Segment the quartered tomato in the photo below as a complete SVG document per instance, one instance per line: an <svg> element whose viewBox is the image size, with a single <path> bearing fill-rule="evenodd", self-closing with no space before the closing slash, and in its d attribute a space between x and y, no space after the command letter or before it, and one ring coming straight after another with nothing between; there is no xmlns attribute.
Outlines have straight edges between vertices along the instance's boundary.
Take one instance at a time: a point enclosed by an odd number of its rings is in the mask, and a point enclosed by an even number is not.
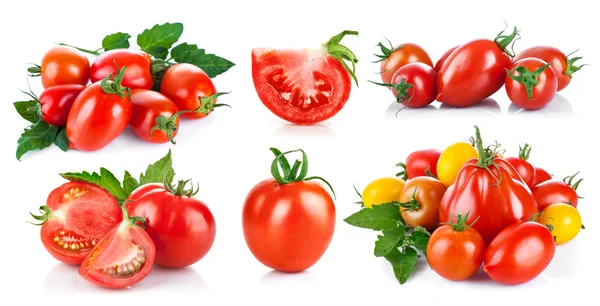
<svg viewBox="0 0 600 306"><path fill-rule="evenodd" d="M427 52L420 46L414 43L405 43L394 47L390 44L389 48L380 43L378 46L381 48L382 55L377 55L381 63L380 68L381 78L384 83L392 83L392 79L396 71L402 67L410 63L419 62L433 68L433 64Z"/></svg>
<svg viewBox="0 0 600 306"><path fill-rule="evenodd" d="M536 58L550 64L557 78L558 86L556 91L560 91L566 87L570 82L574 73L580 70L583 65L577 66L576 67L575 62L583 58L581 57L577 57L569 58L574 52L568 55L566 55L557 48L548 46L536 46L524 50L518 54L516 56L513 60L514 62L519 61L525 58Z"/></svg>

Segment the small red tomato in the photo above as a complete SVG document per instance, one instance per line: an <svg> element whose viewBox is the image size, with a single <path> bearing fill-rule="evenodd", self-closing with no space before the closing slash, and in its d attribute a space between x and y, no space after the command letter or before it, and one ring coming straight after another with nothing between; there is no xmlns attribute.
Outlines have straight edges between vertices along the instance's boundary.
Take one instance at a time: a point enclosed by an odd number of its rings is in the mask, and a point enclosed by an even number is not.
<svg viewBox="0 0 600 306"><path fill-rule="evenodd" d="M180 120L179 115L175 116L179 111L177 107L169 98L158 92L150 90L141 89L131 90L132 115L129 123L134 133L142 139L152 143L164 143L170 141L175 144L174 138L177 134Z"/></svg>
<svg viewBox="0 0 600 306"><path fill-rule="evenodd" d="M391 83L375 83L379 85L390 87L398 102L408 107L417 108L431 104L435 99L437 74L431 66L420 62L413 62L405 65L398 69L392 78Z"/></svg>
<svg viewBox="0 0 600 306"><path fill-rule="evenodd" d="M560 91L566 87L570 83L573 74L581 69L583 65L575 66L574 63L583 57L579 57L569 58L574 52L568 55L566 55L558 49L550 46L538 46L536 47L528 48L517 54L513 61L515 62L525 58L536 58L550 64L556 75L558 83L557 91Z"/></svg>
<svg viewBox="0 0 600 306"><path fill-rule="evenodd" d="M438 73L441 69L446 60L454 50L455 50L460 46L456 46L451 48L444 53L442 55L438 61L436 63L434 69Z"/></svg>
<svg viewBox="0 0 600 306"><path fill-rule="evenodd" d="M423 63L431 67L434 66L427 52L419 45L412 43L405 43L395 47L394 48L390 42L390 47L386 47L381 43L378 45L381 49L382 55L377 55L381 63L380 68L381 78L384 83L392 83L394 74L402 67L408 64L418 62Z"/></svg>
<svg viewBox="0 0 600 306"><path fill-rule="evenodd" d="M90 68L90 80L94 83L102 80L111 74L115 76L121 67L127 67L122 83L123 86L132 89L152 89L153 85L153 77L151 71L151 66L152 62L150 56L146 53L142 51L127 49L113 49L102 54L95 60Z"/></svg>
<svg viewBox="0 0 600 306"><path fill-rule="evenodd" d="M404 168L404 171L397 173L397 176L405 180L412 179L421 176L431 176L437 179L437 164L440 156L442 152L437 149L426 149L412 152L406 159L406 163L398 163L396 166Z"/></svg>
<svg viewBox="0 0 600 306"><path fill-rule="evenodd" d="M543 211L548 206L555 203L562 203L569 204L577 208L579 197L577 193L577 188L583 179L579 179L575 183L574 180L577 175L576 173L575 175L567 177L563 180L552 179L541 183L535 186L531 190L538 204L539 211Z"/></svg>
<svg viewBox="0 0 600 306"><path fill-rule="evenodd" d="M533 221L520 221L506 228L498 234L490 244L487 249L484 256L484 265L483 269L491 279L500 283L508 285L512 285L524 283L533 279L543 272L552 260L555 252L555 243L552 234L545 226Z"/></svg>
<svg viewBox="0 0 600 306"><path fill-rule="evenodd" d="M514 63L506 73L505 84L506 91L511 101L519 107L532 110L541 108L548 104L556 94L558 83L556 76L550 64L535 58L525 58Z"/></svg>
<svg viewBox="0 0 600 306"><path fill-rule="evenodd" d="M535 173L536 173L535 177L535 181L534 186L544 182L552 179L552 175L542 168L538 167L535 167Z"/></svg>
<svg viewBox="0 0 600 306"><path fill-rule="evenodd" d="M519 148L519 153L518 157L509 157L505 158L515 169L529 188L531 188L535 185L536 177L536 173L535 169L528 161L531 151L531 146L525 143L525 146Z"/></svg>
<svg viewBox="0 0 600 306"><path fill-rule="evenodd" d="M86 87L83 85L72 84L70 85L58 85L45 89L39 97L39 102L41 106L42 114L42 119L49 124L55 126L62 127L66 126L68 115L73 103L77 97Z"/></svg>
<svg viewBox="0 0 600 306"><path fill-rule="evenodd" d="M36 76L41 75L42 84L45 89L58 85L73 84L84 85L88 84L90 64L86 56L81 52L74 48L66 46L56 46L47 51L43 58L40 66L33 67L28 69L32 76Z"/></svg>

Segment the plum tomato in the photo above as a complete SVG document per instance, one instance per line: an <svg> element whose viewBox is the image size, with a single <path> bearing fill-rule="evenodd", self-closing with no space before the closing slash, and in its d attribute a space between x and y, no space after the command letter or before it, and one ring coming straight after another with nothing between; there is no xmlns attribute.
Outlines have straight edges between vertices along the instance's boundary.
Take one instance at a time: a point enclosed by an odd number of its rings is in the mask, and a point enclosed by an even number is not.
<svg viewBox="0 0 600 306"><path fill-rule="evenodd" d="M77 96L86 88L85 85L71 84L69 85L58 85L47 88L43 91L38 100L41 106L42 116L42 120L53 126L63 127L66 126L69 112Z"/></svg>
<svg viewBox="0 0 600 306"><path fill-rule="evenodd" d="M173 101L164 95L156 91L141 89L131 90L132 115L129 123L134 133L142 139L152 143L164 143L170 141L175 144L174 139L178 132L180 118L179 117L179 110Z"/></svg>
<svg viewBox="0 0 600 306"><path fill-rule="evenodd" d="M435 72L439 72L444 63L453 51L457 49L460 46L456 46L449 49L444 53L442 55L436 63L434 67Z"/></svg>
<svg viewBox="0 0 600 306"><path fill-rule="evenodd" d="M513 60L514 63L525 58L536 58L550 64L557 78L557 91L563 90L570 82L574 73L580 70L585 65L576 66L575 62L583 58L581 57L577 57L569 58L574 52L568 55L566 55L557 48L549 46L536 46L524 50L517 54Z"/></svg>
<svg viewBox="0 0 600 306"><path fill-rule="evenodd" d="M46 52L42 59L41 65L28 68L31 76L41 76L42 85L46 89L58 85L65 85L72 84L85 85L88 83L90 66L88 59L82 52L74 48L67 46L55 46Z"/></svg>
<svg viewBox="0 0 600 306"><path fill-rule="evenodd" d="M102 80L111 74L116 75L121 67L127 67L122 83L123 86L132 89L152 89L154 84L151 69L152 61L150 56L143 51L128 49L115 49L103 53L93 62L90 68L90 80L94 83Z"/></svg>

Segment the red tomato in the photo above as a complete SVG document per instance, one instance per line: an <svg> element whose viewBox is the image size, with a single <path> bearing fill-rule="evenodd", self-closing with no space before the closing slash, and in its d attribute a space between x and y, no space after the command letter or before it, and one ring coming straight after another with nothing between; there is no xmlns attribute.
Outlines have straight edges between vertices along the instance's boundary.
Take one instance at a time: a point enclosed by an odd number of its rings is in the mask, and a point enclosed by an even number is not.
<svg viewBox="0 0 600 306"><path fill-rule="evenodd" d="M560 91L566 87L570 82L574 73L580 70L583 65L579 66L575 66L574 63L583 57L575 57L571 59L567 58L572 54L566 55L556 48L548 46L538 46L536 47L528 48L517 54L514 60L515 62L526 58L536 58L551 64L551 66L556 75L558 83L557 91Z"/></svg>
<svg viewBox="0 0 600 306"><path fill-rule="evenodd" d="M297 166L301 162L296 162L296 171L291 171L286 158L274 151L276 155L283 157L288 166L286 171L284 166L284 176L280 175L276 165L272 173L275 179L267 179L260 182L252 188L245 200L243 208L243 229L245 240L251 252L261 263L275 270L286 272L299 272L307 269L314 265L322 256L328 247L334 232L336 212L333 200L327 191L321 184L307 180L304 168L299 175ZM308 164L303 150L303 166Z"/></svg>
<svg viewBox="0 0 600 306"><path fill-rule="evenodd" d="M440 206L440 222L450 222L453 214L457 212L471 212L467 221L471 223L478 220L473 226L482 236L487 244L502 230L508 226L520 220L531 219L538 211L536 202L528 187L508 162L496 156L497 152L484 149L478 127L476 127L476 146L478 150L479 158L469 160L459 172L454 184L450 186L442 199Z"/></svg>
<svg viewBox="0 0 600 306"><path fill-rule="evenodd" d="M170 98L177 106L182 111L191 111L181 114L182 117L188 119L199 119L203 118L212 112L215 107L222 106L222 104L216 104L217 97L224 93L217 93L215 86L209 76L200 68L191 64L184 63L174 65L166 70L161 83L161 93Z"/></svg>
<svg viewBox="0 0 600 306"><path fill-rule="evenodd" d="M126 67L126 72L122 81L122 85L131 89L152 89L153 85L153 77L151 71L152 60L148 54L142 51L127 49L114 49L101 54L93 63L90 69L90 80L94 83L102 80L111 74L116 75L120 68Z"/></svg>
<svg viewBox="0 0 600 306"><path fill-rule="evenodd" d="M483 269L489 276L493 280L506 285L514 285L527 282L538 276L549 264L553 258L555 251L555 243L551 233L545 226L533 221L521 221L509 226L499 233L489 245L484 256L484 265Z"/></svg>
<svg viewBox="0 0 600 306"><path fill-rule="evenodd" d="M460 46L450 54L442 66L438 74L437 85L437 101L456 107L465 107L473 105L497 92L504 84L506 74L505 69L509 68L512 63L510 53L507 49L518 33L516 27L511 35L498 35L494 41L487 39L477 39Z"/></svg>
<svg viewBox="0 0 600 306"><path fill-rule="evenodd" d="M445 62L452 52L458 48L460 46L456 46L451 48L444 53L442 55L438 61L436 63L434 69L437 73L438 72L442 69L441 68Z"/></svg>
<svg viewBox="0 0 600 306"><path fill-rule="evenodd" d="M535 169L528 161L531 151L531 146L525 143L525 146L519 148L519 153L518 157L508 157L504 159L511 164L515 169L526 184L530 188L534 187L536 180L536 173Z"/></svg>
<svg viewBox="0 0 600 306"><path fill-rule="evenodd" d="M420 62L416 62L407 64L398 69L394 75L390 84L378 84L380 85L387 86L391 88L398 102L408 107L417 108L431 104L435 100L436 90L436 80L437 74L432 67Z"/></svg>
<svg viewBox="0 0 600 306"><path fill-rule="evenodd" d="M535 179L534 186L544 182L552 179L552 175L545 170L541 168L537 167L535 167Z"/></svg>
<svg viewBox="0 0 600 306"><path fill-rule="evenodd" d="M124 218L122 222L112 228L92 250L82 263L79 269L79 274L88 281L97 285L109 288L124 288L136 284L146 277L151 271L155 258L155 247L149 235L140 227L135 224L135 219Z"/></svg>
<svg viewBox="0 0 600 306"><path fill-rule="evenodd" d="M437 149L427 149L415 151L409 154L406 160L406 163L400 163L396 165L405 169L396 175L400 177L404 180L412 179L421 176L432 176L437 179L437 163L439 158L441 154L441 151Z"/></svg>
<svg viewBox="0 0 600 306"><path fill-rule="evenodd" d="M129 123L134 133L142 139L152 143L164 143L170 141L175 144L173 138L178 134L179 122L179 115L174 116L179 110L175 104L169 98L158 92L150 90L141 89L131 90L132 115ZM159 122L157 125L157 120L160 116ZM158 128L153 130L154 126Z"/></svg>
<svg viewBox="0 0 600 306"><path fill-rule="evenodd" d="M470 212L467 212L465 216L458 214L456 223L447 224L441 226L432 233L427 246L427 260L431 268L439 275L449 280L458 281L468 279L478 271L484 258L485 246L485 242L479 233L469 225L465 225Z"/></svg>
<svg viewBox="0 0 600 306"><path fill-rule="evenodd" d="M87 57L81 52L72 47L62 46L56 46L47 51L43 58L40 66L33 67L28 69L32 76L37 76L41 74L42 84L45 89L57 85L74 84L85 85L88 83L90 66Z"/></svg>
<svg viewBox="0 0 600 306"><path fill-rule="evenodd" d="M579 197L576 190L583 179L573 182L573 181L577 174L574 175L561 180L552 179L541 183L532 188L532 192L536 199L538 206L541 211L551 204L558 203L565 203L577 207Z"/></svg>
<svg viewBox="0 0 600 306"><path fill-rule="evenodd" d="M62 127L66 126L68 115L72 105L77 97L86 87L83 85L72 84L70 85L58 85L50 87L43 91L39 98L39 102L41 105L42 115L42 119L49 124L55 126Z"/></svg>
<svg viewBox="0 0 600 306"><path fill-rule="evenodd" d="M34 216L34 218L42 223L40 236L43 244L47 251L56 259L66 264L79 265L91 250L109 230L122 221L122 214L121 209L115 198L103 189L95 185L83 182L69 182L53 190L48 196L46 206L40 207L41 216Z"/></svg>
<svg viewBox="0 0 600 306"><path fill-rule="evenodd" d="M69 139L71 148L86 151L93 151L101 149L110 143L124 131L131 117L132 111L132 107L127 88L121 87L121 81L126 68L124 66L112 82L108 77L102 81L93 84L81 92L73 104L69 113L66 128L67 138Z"/></svg>
<svg viewBox="0 0 600 306"><path fill-rule="evenodd" d="M126 205L129 214L146 218L146 231L152 239L156 248L156 263L169 268L181 268L194 264L204 257L210 250L215 239L216 231L215 220L210 210L203 201L193 198L198 190L184 190L187 182L179 181L177 188L166 185L162 186L155 184L144 185L133 192L128 198Z"/></svg>
<svg viewBox="0 0 600 306"><path fill-rule="evenodd" d="M553 98L556 93L557 85L557 79L553 70L547 62L534 58L526 58L513 63L509 71L506 72L505 83L505 89L511 101L518 106L525 109L540 109L549 103Z"/></svg>
<svg viewBox="0 0 600 306"><path fill-rule="evenodd" d="M433 64L427 52L419 45L412 43L407 43L394 47L393 48L390 42L390 48L386 47L381 42L379 45L383 55L376 55L379 57L381 64L380 66L381 78L384 83L394 83L393 78L395 73L402 67L410 63L421 62L432 68Z"/></svg>
<svg viewBox="0 0 600 306"><path fill-rule="evenodd" d="M439 208L441 200L446 190L446 186L435 178L424 176L408 180L403 189L398 200L402 217L406 224L414 228L418 226L425 227L430 233L439 227Z"/></svg>
<svg viewBox="0 0 600 306"><path fill-rule="evenodd" d="M339 44L344 35L357 35L359 32L345 31L333 38L319 50L298 49L296 50L286 49L279 50L268 48L252 49L252 73L254 85L258 95L263 104L275 115L294 124L306 125L313 124L329 119L339 112L344 106L349 98L352 86L351 77L356 81L355 71L356 57L349 49ZM351 61L352 68L348 67L344 59Z"/></svg>

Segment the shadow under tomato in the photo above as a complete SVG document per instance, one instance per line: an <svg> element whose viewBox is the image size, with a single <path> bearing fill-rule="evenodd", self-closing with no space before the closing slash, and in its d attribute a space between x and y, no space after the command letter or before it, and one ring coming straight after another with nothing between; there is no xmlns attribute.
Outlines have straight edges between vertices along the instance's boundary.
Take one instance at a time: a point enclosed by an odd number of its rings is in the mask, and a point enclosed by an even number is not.
<svg viewBox="0 0 600 306"><path fill-rule="evenodd" d="M550 264L544 272L548 276L553 278L562 279L567 279L575 275L579 266L579 260L574 259L575 255L581 254L580 249L580 243L576 238L566 243L556 247L555 255Z"/></svg>
<svg viewBox="0 0 600 306"><path fill-rule="evenodd" d="M306 137L325 138L333 138L337 137L337 133L334 130L327 126L322 124L306 125L305 126L288 123L283 125L275 130L273 134L275 136L283 137L296 136Z"/></svg>
<svg viewBox="0 0 600 306"><path fill-rule="evenodd" d="M547 105L542 108L538 110L527 110L520 107L513 103L509 104L508 112L510 115L519 116L523 116L523 115L535 117L541 116L545 116L549 114L553 116L570 116L575 115L573 111L572 105L566 98L559 94L556 94L553 99Z"/></svg>
<svg viewBox="0 0 600 306"><path fill-rule="evenodd" d="M417 118L429 120L438 115L437 111L438 109L435 105L431 104L420 108L413 108L407 107L402 104L396 102L392 102L388 107L385 113L384 119L390 119L411 118Z"/></svg>
<svg viewBox="0 0 600 306"><path fill-rule="evenodd" d="M510 287L515 286L522 286L526 285L531 286L543 286L549 284L543 273L539 275L531 281L518 285L505 285L497 282L493 280L488 276L486 272L483 271L483 268L480 268L473 276L466 280L463 281L469 283L479 286L491 286L495 287L502 286Z"/></svg>
<svg viewBox="0 0 600 306"><path fill-rule="evenodd" d="M262 276L259 283L263 286L267 286L277 288L287 288L310 287L319 287L319 282L317 278L309 271L305 271L293 273L279 272L281 271L271 270L271 271Z"/></svg>
<svg viewBox="0 0 600 306"><path fill-rule="evenodd" d="M155 264L150 274L143 280L135 286L135 289L155 289L159 288L162 290L186 292L187 295L190 292L199 293L206 290L209 290L209 286L198 272L192 267L188 267L177 269L172 269L166 268L156 265Z"/></svg>
<svg viewBox="0 0 600 306"><path fill-rule="evenodd" d="M495 99L491 98L487 98L482 100L474 105L468 107L460 108L454 107L447 104L442 103L440 107L440 111L443 111L445 115L452 113L458 113L462 115L474 115L480 118L482 113L488 115L496 116L501 114L501 108L499 104Z"/></svg>
<svg viewBox="0 0 600 306"><path fill-rule="evenodd" d="M80 293L96 293L104 291L108 291L111 289L104 288L90 283L84 279L78 274L79 266L73 266L59 263L51 269L46 277L43 285L43 289L45 293L53 295L71 295L75 292Z"/></svg>

